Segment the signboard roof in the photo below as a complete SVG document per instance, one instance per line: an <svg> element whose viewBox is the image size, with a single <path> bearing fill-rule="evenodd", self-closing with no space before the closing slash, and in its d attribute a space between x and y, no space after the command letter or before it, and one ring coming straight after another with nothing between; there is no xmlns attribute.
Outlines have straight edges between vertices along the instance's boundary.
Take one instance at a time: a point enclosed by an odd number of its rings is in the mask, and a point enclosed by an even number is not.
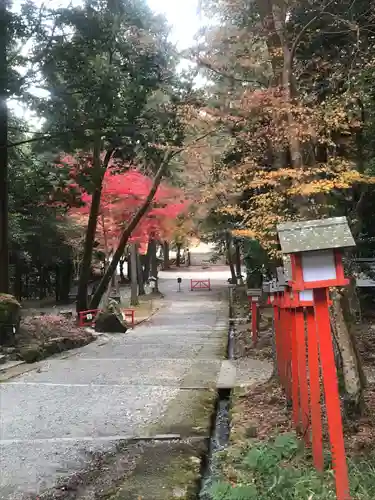
<svg viewBox="0 0 375 500"><path fill-rule="evenodd" d="M316 220L283 223L278 225L277 229L282 252L286 254L308 251L341 248L356 246L348 224L346 217L331 218Z"/></svg>

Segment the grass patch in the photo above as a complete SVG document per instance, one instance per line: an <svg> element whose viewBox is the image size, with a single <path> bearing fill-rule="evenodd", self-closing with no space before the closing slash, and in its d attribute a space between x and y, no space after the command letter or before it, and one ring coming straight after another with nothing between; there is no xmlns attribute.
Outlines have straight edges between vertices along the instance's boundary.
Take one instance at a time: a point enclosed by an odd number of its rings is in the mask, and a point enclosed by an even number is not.
<svg viewBox="0 0 375 500"><path fill-rule="evenodd" d="M213 500L238 500L242 499L273 500L336 500L334 475L330 461L330 455L327 451L325 458L326 470L320 475L313 467L310 448L305 448L292 429L289 412L280 389L274 380L263 385L246 390L238 389L234 391L232 401L232 427L229 447L224 451L217 453L217 460L220 472L208 489L206 498ZM375 455L371 449L360 447L361 455L352 441L361 442L363 438L360 432L346 440L349 451L348 466L352 500L375 500Z"/></svg>
<svg viewBox="0 0 375 500"><path fill-rule="evenodd" d="M213 500L233 500L246 499L269 500L310 500L314 499L327 500L335 498L333 474L329 470L322 475L318 474L309 462L299 441L293 433L284 433L269 441L263 441L247 440L240 449L229 449L221 455L223 478L212 485L208 493Z"/></svg>
<svg viewBox="0 0 375 500"><path fill-rule="evenodd" d="M221 463L222 476L212 484L206 492L211 500L238 500L242 499L273 500L336 500L334 475L333 471L329 466L321 475L313 468L309 451L305 449L294 433L284 433L269 441L248 440L240 446L233 446L218 455ZM350 459L348 464L350 477L351 495L352 500L373 500L375 496L375 456L364 459Z"/></svg>

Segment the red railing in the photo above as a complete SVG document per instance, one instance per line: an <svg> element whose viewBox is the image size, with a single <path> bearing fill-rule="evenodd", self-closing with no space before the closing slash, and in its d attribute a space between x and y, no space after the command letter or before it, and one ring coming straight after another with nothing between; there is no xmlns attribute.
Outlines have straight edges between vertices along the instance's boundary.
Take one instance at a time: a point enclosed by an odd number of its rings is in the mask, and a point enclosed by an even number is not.
<svg viewBox="0 0 375 500"><path fill-rule="evenodd" d="M210 279L204 279L206 280L200 279L201 280L194 279L196 280L191 279L190 281L191 287L191 291L196 290L211 290L211 286Z"/></svg>
<svg viewBox="0 0 375 500"><path fill-rule="evenodd" d="M133 309L123 309L122 312L125 318L125 320L130 317L131 325L133 329L135 325L135 310Z"/></svg>
<svg viewBox="0 0 375 500"><path fill-rule="evenodd" d="M98 309L88 310L79 312L79 327L89 326L93 326L95 322L96 317L99 311ZM122 312L125 319L130 318L130 324L133 329L135 325L135 309L123 309Z"/></svg>
<svg viewBox="0 0 375 500"><path fill-rule="evenodd" d="M80 327L87 326L91 326L95 323L95 319L98 313L98 309L91 309L93 310L88 310L79 312L79 325Z"/></svg>

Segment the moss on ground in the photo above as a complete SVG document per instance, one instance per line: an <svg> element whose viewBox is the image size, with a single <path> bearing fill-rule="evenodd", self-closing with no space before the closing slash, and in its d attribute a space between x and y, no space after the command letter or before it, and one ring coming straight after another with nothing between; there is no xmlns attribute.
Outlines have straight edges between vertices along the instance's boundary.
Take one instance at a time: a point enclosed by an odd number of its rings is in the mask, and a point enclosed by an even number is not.
<svg viewBox="0 0 375 500"><path fill-rule="evenodd" d="M165 442L147 443L141 458L130 476L124 479L122 483L114 490L105 496L105 500L171 500L175 499L192 500L196 498L200 472L201 455L205 452L205 443L203 439L199 442L194 441L194 443L184 442Z"/></svg>
<svg viewBox="0 0 375 500"><path fill-rule="evenodd" d="M151 435L160 434L178 434L182 437L200 436L204 437L208 437L210 433L211 422L216 403L216 391L212 389L202 390L191 390L181 390L175 399L169 405L164 415L157 424L154 425L151 430Z"/></svg>

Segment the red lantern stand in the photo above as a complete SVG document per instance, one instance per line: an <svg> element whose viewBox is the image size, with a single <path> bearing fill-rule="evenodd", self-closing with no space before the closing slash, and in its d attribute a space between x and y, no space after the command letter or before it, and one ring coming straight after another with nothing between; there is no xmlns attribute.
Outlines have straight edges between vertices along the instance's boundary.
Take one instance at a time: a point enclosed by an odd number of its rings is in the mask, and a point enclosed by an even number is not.
<svg viewBox="0 0 375 500"><path fill-rule="evenodd" d="M295 292L291 291L289 295L293 296L291 300L293 308L293 329L296 354L295 355L297 368L295 370L298 388L294 390L294 394L298 394L299 402L298 428L302 434L306 444L310 443L309 429L310 425L309 404L309 389L308 384L306 339L304 309L307 305L312 305L312 296L304 297L305 292Z"/></svg>
<svg viewBox="0 0 375 500"><path fill-rule="evenodd" d="M333 467L335 472L336 494L338 500L350 500L349 485L338 384L333 347L329 314L329 288L348 285L348 281L345 277L342 259L342 249L356 246L345 216L327 219L285 223L277 227L282 253L290 258L291 270L288 274L288 285L294 293L299 293L296 310L296 316L293 322L295 333L293 337L298 355L299 392L302 410L302 425L305 425L306 386L304 378L306 371L306 351L305 326L303 320L303 306L306 311L311 420L314 463L317 469L323 470L323 453L319 369L319 355L325 399L326 412Z"/></svg>
<svg viewBox="0 0 375 500"><path fill-rule="evenodd" d="M287 366L287 380L289 391L287 394L292 402L292 410L293 422L296 429L299 429L300 415L299 384L299 357L298 339L295 321L295 311L296 301L294 296L290 289L286 288L284 295L284 305L283 303L285 319L285 345L287 350L286 354Z"/></svg>
<svg viewBox="0 0 375 500"><path fill-rule="evenodd" d="M249 289L247 292L249 306L249 310L251 313L251 330L253 345L256 346L258 339L258 320L257 322L258 316L258 307L259 299L261 295L261 289Z"/></svg>
<svg viewBox="0 0 375 500"><path fill-rule="evenodd" d="M280 336L280 310L277 303L277 294L273 291L270 290L267 299L267 304L272 307L273 315L273 324L275 339L276 358L278 374L281 383L282 382L281 377L282 355L282 348Z"/></svg>
<svg viewBox="0 0 375 500"><path fill-rule="evenodd" d="M314 305L313 300L309 301L305 301L305 311L307 331L308 361L310 404L311 438L312 450L314 465L317 470L322 472L324 468L323 443L322 421L321 402L320 377L319 356L319 349L315 316ZM305 293L301 291L300 296Z"/></svg>
<svg viewBox="0 0 375 500"><path fill-rule="evenodd" d="M278 367L280 380L285 391L286 395L288 401L292 401L292 395L291 350L291 313L288 292L287 290L283 291L279 287L274 296L274 303L276 347L278 360Z"/></svg>
<svg viewBox="0 0 375 500"><path fill-rule="evenodd" d="M287 362L286 353L287 351L284 332L285 332L285 322L283 304L283 292L279 290L274 293L273 300L274 317L275 333L275 339L277 358L278 371L279 375L280 381L286 393L287 391L287 382L286 377L287 371L286 366Z"/></svg>

